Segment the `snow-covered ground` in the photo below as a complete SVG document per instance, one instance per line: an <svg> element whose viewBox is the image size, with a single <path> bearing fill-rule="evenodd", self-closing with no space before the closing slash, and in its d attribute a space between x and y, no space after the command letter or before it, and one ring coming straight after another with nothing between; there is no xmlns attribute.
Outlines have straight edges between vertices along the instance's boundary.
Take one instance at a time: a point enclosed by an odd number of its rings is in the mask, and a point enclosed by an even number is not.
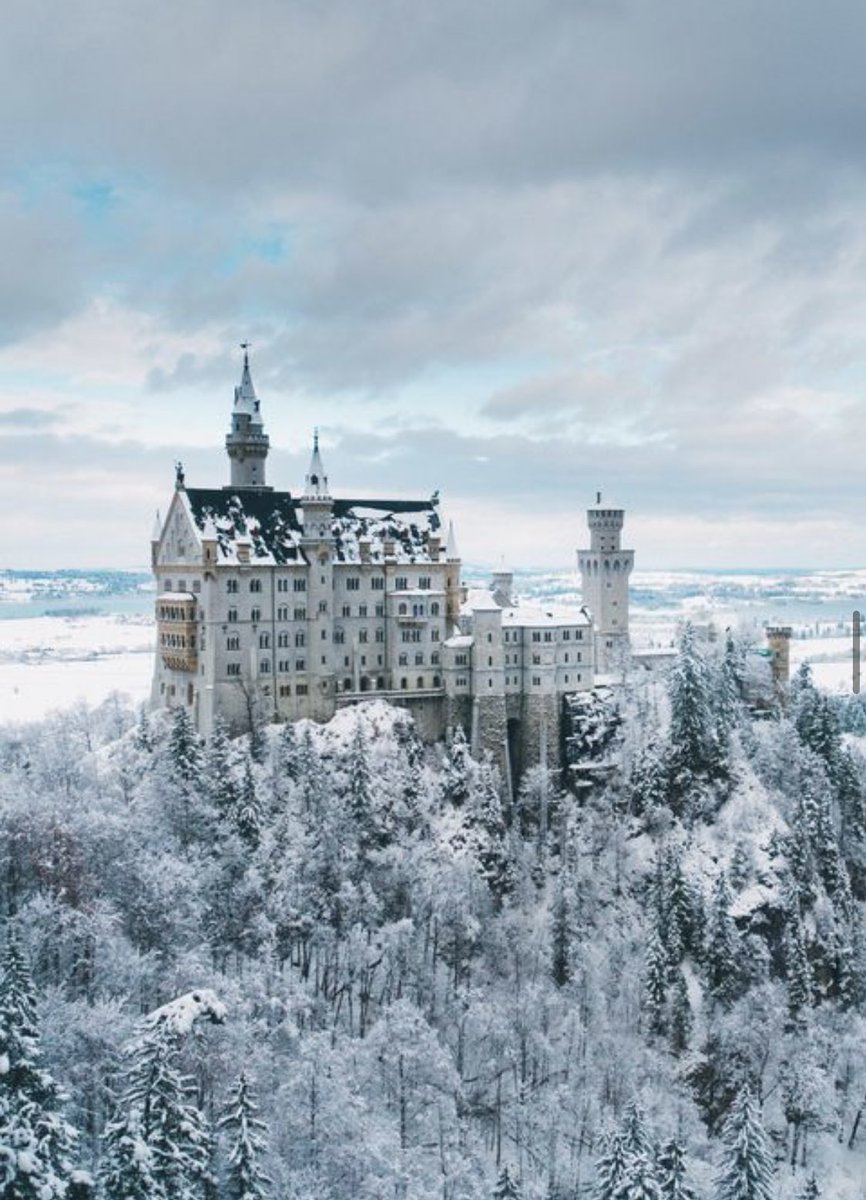
<svg viewBox="0 0 866 1200"><path fill-rule="evenodd" d="M82 617L34 617L0 621L0 720L18 722L39 719L51 711L69 707L81 700L95 705L115 691L126 694L136 703L148 696L153 667L154 625L150 617L107 614Z"/></svg>

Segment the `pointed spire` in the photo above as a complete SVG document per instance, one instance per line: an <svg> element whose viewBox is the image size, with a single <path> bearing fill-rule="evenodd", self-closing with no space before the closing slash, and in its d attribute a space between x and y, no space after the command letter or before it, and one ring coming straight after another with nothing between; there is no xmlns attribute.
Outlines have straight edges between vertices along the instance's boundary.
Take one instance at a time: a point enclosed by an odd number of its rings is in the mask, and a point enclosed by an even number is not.
<svg viewBox="0 0 866 1200"><path fill-rule="evenodd" d="M244 350L244 355L241 380L240 385L235 388L234 399L235 412L244 413L249 416L251 425L262 425L262 420L259 401L257 397L252 379L249 361L249 342L243 342L240 347Z"/></svg>
<svg viewBox="0 0 866 1200"><path fill-rule="evenodd" d="M305 496L309 498L329 498L328 480L324 468L319 448L319 432L317 426L314 431L313 449L309 469L306 477Z"/></svg>
<svg viewBox="0 0 866 1200"><path fill-rule="evenodd" d="M446 559L449 561L458 561L460 557L458 551L454 529L453 521L449 521L448 536L446 546Z"/></svg>
<svg viewBox="0 0 866 1200"><path fill-rule="evenodd" d="M162 522L160 512L157 508L155 515L154 525L152 529L151 542L156 544L160 541L162 533Z"/></svg>

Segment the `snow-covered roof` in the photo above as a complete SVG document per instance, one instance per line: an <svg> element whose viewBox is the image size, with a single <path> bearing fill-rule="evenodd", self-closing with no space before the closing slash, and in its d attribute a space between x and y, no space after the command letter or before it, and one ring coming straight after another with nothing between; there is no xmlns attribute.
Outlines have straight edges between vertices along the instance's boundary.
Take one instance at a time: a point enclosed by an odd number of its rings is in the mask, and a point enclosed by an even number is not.
<svg viewBox="0 0 866 1200"><path fill-rule="evenodd" d="M227 564L239 561L237 546L249 547L249 561L255 565L280 565L303 564L307 561L301 545L303 534L302 504L289 493L255 489L211 489L189 488L185 492L195 524L200 533L216 536L220 563ZM336 562L358 563L362 561L360 542L366 543L363 561L405 564L433 562L429 539L438 535L440 523L435 500L419 501L333 500L332 534L335 540Z"/></svg>
<svg viewBox="0 0 866 1200"><path fill-rule="evenodd" d="M467 591L466 598L461 607L461 613L468 616L477 611L501 611L501 607L491 592L484 588L472 588Z"/></svg>
<svg viewBox="0 0 866 1200"><path fill-rule="evenodd" d="M156 602L172 603L190 601L195 602L196 598L193 593L186 591L166 591L159 594L156 599Z"/></svg>
<svg viewBox="0 0 866 1200"><path fill-rule="evenodd" d="M475 641L473 635L455 635L446 639L443 644L447 648L454 648L458 649L471 647Z"/></svg>
<svg viewBox="0 0 866 1200"><path fill-rule="evenodd" d="M250 418L250 425L262 425L262 420L259 403L253 384L249 364L248 355L245 351L241 382L235 390L234 399L234 408L236 412L247 414Z"/></svg>
<svg viewBox="0 0 866 1200"><path fill-rule="evenodd" d="M524 603L519 603L503 610L503 625L513 627L569 627L590 625L590 618L585 609L561 609Z"/></svg>

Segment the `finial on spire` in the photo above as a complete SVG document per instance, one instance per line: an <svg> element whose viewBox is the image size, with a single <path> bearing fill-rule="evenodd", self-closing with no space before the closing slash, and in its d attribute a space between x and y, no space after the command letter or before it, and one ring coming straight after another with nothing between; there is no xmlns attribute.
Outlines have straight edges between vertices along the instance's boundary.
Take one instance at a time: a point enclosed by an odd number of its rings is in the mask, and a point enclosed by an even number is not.
<svg viewBox="0 0 866 1200"><path fill-rule="evenodd" d="M240 343L240 347L244 352L244 366L247 367L249 366L249 356L248 352L252 344L247 340L243 341L245 342Z"/></svg>
<svg viewBox="0 0 866 1200"><path fill-rule="evenodd" d="M602 492L597 490L596 497L596 504L599 505L602 503Z"/></svg>
<svg viewBox="0 0 866 1200"><path fill-rule="evenodd" d="M176 475L175 486L176 490L184 490L185 486L185 475L183 465L181 461L177 461L175 464Z"/></svg>

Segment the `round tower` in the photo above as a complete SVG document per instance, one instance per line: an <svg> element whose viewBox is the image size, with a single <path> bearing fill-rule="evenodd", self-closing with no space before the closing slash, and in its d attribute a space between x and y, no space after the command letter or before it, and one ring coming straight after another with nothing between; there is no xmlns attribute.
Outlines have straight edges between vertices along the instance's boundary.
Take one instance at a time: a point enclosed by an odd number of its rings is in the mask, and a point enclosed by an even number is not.
<svg viewBox="0 0 866 1200"><path fill-rule="evenodd" d="M600 491L596 497L596 503L587 510L587 521L590 533L589 549L578 551L578 564L581 576L583 605L590 611L593 621L593 638L595 653L594 669L598 673L608 673L614 670L628 649L629 613L629 579L634 563L634 551L621 548L621 535L624 522L624 509L604 502Z"/></svg>
<svg viewBox="0 0 866 1200"><path fill-rule="evenodd" d="M230 431L226 437L226 448L231 465L231 488L255 489L266 490L265 466L269 448L269 439L264 430L259 401L253 385L249 363L249 343L241 343L244 354L241 383L235 389Z"/></svg>

